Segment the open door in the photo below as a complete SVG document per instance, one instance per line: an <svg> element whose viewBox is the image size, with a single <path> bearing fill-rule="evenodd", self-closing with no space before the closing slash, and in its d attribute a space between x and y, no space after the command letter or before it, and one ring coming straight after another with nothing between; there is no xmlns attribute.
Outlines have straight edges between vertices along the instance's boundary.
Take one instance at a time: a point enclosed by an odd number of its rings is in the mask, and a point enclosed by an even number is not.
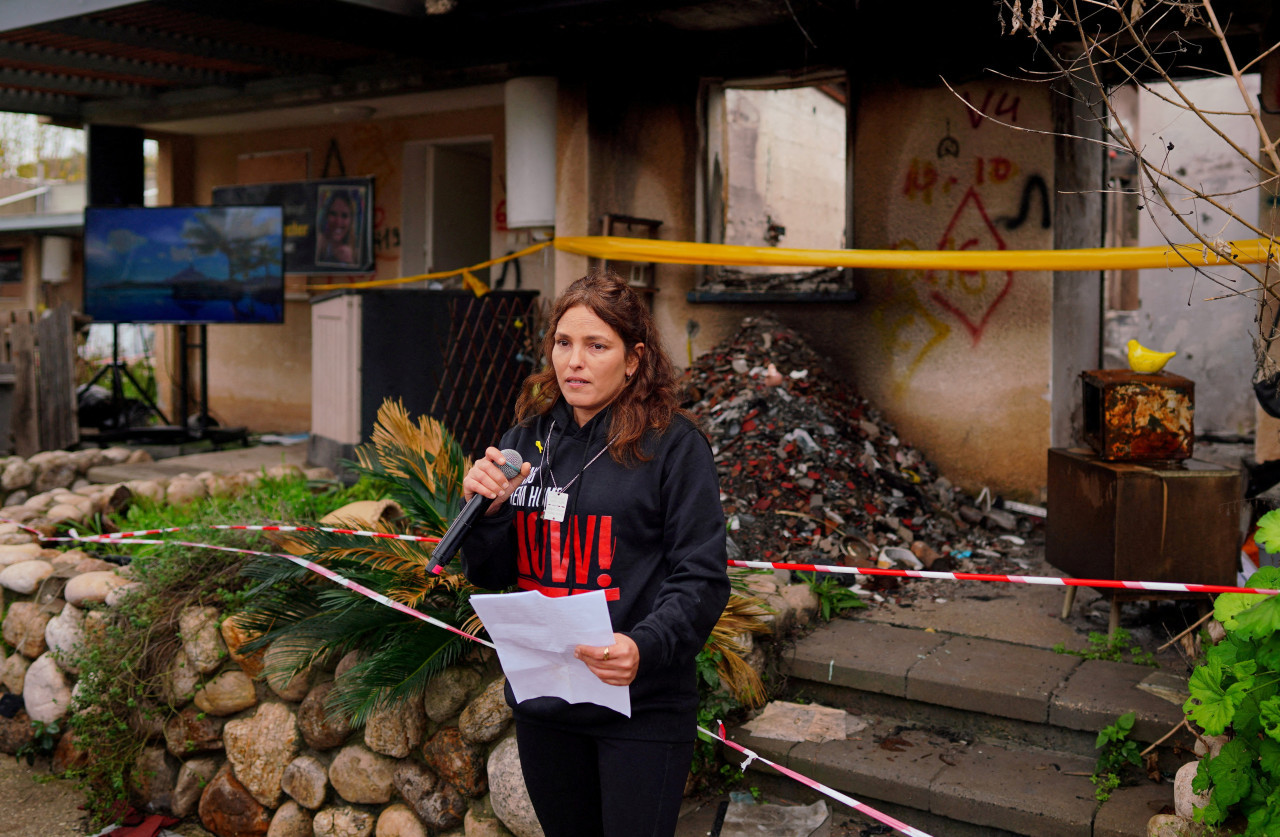
<svg viewBox="0 0 1280 837"><path fill-rule="evenodd" d="M491 146L487 143L462 145L438 145L433 147L431 209L429 221L430 261L428 271L447 270L474 264L490 259ZM488 282L488 269L476 275L483 281Z"/></svg>

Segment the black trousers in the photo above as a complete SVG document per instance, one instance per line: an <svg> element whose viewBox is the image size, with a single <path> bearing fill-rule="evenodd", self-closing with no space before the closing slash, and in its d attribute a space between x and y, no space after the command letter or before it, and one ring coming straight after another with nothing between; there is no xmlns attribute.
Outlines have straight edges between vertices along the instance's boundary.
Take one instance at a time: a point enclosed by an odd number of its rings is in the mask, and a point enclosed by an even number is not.
<svg viewBox="0 0 1280 837"><path fill-rule="evenodd" d="M516 730L522 770L535 812L547 837L668 837L673 836L693 753L694 742L664 742L596 737L517 721Z"/></svg>

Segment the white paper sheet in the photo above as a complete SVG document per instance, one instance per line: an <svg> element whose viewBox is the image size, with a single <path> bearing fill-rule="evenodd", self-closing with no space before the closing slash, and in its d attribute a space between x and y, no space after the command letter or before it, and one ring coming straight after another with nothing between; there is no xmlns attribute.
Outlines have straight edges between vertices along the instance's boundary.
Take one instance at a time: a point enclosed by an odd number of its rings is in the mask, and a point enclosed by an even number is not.
<svg viewBox="0 0 1280 837"><path fill-rule="evenodd" d="M518 593L473 595L470 601L496 646L501 665L518 702L541 696L557 696L571 703L591 702L615 710L628 717L631 713L628 687L605 684L581 661L573 657L576 645L607 646L614 642L604 590L598 591L562 597L548 597L534 590Z"/></svg>

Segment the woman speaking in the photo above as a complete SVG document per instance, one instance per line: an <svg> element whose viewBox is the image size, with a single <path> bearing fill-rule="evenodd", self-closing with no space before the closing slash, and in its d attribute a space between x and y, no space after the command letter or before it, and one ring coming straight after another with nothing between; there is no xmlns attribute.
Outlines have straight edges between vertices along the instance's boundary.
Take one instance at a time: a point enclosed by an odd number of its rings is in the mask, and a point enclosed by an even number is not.
<svg viewBox="0 0 1280 837"><path fill-rule="evenodd" d="M506 698L513 707L522 772L546 837L647 837L673 834L696 738L696 658L729 598L724 514L710 444L678 404L676 374L644 302L619 276L604 271L575 281L555 303L543 347L551 366L526 378L516 405L518 423L467 472L462 483L466 500L477 494L493 499L486 516L475 524L463 546L463 567L470 582L490 590L513 586L554 596L604 590L614 633L610 646L577 646L576 656L605 684L630 687L631 717L591 703L571 704L558 697L536 697L516 704L509 685ZM500 448L517 450L526 461L518 477L504 478Z"/></svg>

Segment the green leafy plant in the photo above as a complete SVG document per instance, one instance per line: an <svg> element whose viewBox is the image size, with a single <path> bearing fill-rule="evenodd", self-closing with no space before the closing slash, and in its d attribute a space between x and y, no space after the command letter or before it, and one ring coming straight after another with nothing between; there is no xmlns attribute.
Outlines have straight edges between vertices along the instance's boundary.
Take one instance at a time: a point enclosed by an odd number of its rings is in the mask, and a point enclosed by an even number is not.
<svg viewBox="0 0 1280 837"><path fill-rule="evenodd" d="M1095 786L1095 798L1102 803L1109 799L1111 791L1119 787L1123 779L1123 772L1130 766L1141 766L1142 762L1137 743L1128 739L1135 722L1135 713L1122 714L1114 723L1100 730L1094 746L1100 751L1091 780Z"/></svg>
<svg viewBox="0 0 1280 837"><path fill-rule="evenodd" d="M1206 650L1204 661L1195 668L1189 682L1190 697L1183 710L1208 735L1231 735L1216 756L1201 758L1192 787L1197 793L1210 792L1208 805L1195 810L1195 820L1209 826L1220 826L1235 814L1247 821L1247 837L1262 837L1280 832L1280 632L1280 597L1231 593L1218 596L1213 613L1225 630L1225 639ZM1261 517L1256 538L1267 550L1280 551L1280 516L1274 510ZM1280 567L1261 567L1245 584L1251 588L1280 589Z"/></svg>
<svg viewBox="0 0 1280 837"><path fill-rule="evenodd" d="M1127 662L1154 667L1158 667L1153 654L1143 649L1140 644L1134 641L1130 632L1123 628L1116 628L1115 633L1109 636L1100 632L1090 632L1088 636L1088 646L1082 650L1067 649L1063 643L1056 643L1052 649L1057 653L1077 656L1087 659L1105 660L1119 662Z"/></svg>
<svg viewBox="0 0 1280 837"><path fill-rule="evenodd" d="M718 732L718 722L727 722L743 709L743 704L729 692L721 687L718 677L713 674L716 666L715 653L704 648L698 655L699 687L699 701L697 709L697 725L712 732ZM699 735L696 741L691 773L704 782L715 773L718 762L717 753L718 742Z"/></svg>
<svg viewBox="0 0 1280 837"><path fill-rule="evenodd" d="M866 603L852 590L835 577L825 573L823 578L815 578L816 574L808 574L807 581L808 585L819 601L819 613L824 622L849 610L866 608Z"/></svg>
<svg viewBox="0 0 1280 837"><path fill-rule="evenodd" d="M81 671L74 710L68 724L87 756L84 765L70 772L85 793L91 820L100 825L118 818L128 804L128 776L146 740L136 730L169 716L161 681L179 646L177 620L182 608L193 605L216 605L231 613L244 602L248 581L239 574L245 560L233 553L175 545L121 545L90 547L109 558L108 548L123 554L117 559L130 561L131 578L139 585L138 593L126 597L86 634L74 661ZM369 498L367 485L347 489L334 485L318 489L301 477L261 478L237 496L208 498L184 507L171 507L137 497L126 512L98 522L101 529L122 530L270 521L292 523L315 520L333 508L358 499ZM219 529L183 533L183 539L225 546L262 549L262 543L251 533Z"/></svg>
<svg viewBox="0 0 1280 837"><path fill-rule="evenodd" d="M35 721L31 723L33 734L31 739L20 746L15 753L15 759L19 761L25 759L28 765L34 765L37 756L51 756L56 748L62 730L58 720L50 722Z"/></svg>
<svg viewBox="0 0 1280 837"><path fill-rule="evenodd" d="M722 764L717 771L718 779L718 785L717 792L722 793L743 783L746 775L740 767L734 764ZM757 786L750 785L746 787L746 791L755 803L762 803L764 799L764 791Z"/></svg>

